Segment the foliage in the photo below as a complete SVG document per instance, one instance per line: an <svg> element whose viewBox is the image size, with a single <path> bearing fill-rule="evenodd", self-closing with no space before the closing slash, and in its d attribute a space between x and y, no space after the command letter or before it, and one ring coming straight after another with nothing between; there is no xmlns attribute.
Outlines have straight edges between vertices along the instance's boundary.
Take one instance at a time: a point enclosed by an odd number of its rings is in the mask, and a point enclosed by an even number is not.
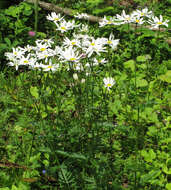
<svg viewBox="0 0 171 190"><path fill-rule="evenodd" d="M95 56L99 59L102 57L108 60L107 63L93 67L91 58L85 58L82 62L90 64L90 75L83 72L76 71L72 68L68 69L63 68L54 73L30 69L24 66L16 69L6 66L0 74L0 171L0 190L58 189L112 190L122 190L126 189L131 190L161 190L165 189L170 190L171 166L171 148L170 144L171 140L170 127L171 118L170 114L171 108L170 77L171 63L169 54L170 48L165 40L168 36L168 32L160 33L146 29L131 29L127 25L119 26L107 26L103 28L89 24L89 34L98 37L108 37L111 32L120 40L118 47L114 50L109 48L100 55ZM39 21L45 23L45 31L47 28L47 34L39 32L35 38L28 37L27 32L32 28L34 23L29 19L33 12L33 6L24 2L16 7L10 7L2 13L0 18L2 22L1 31L2 39L1 54L12 49L18 45L22 46L30 44L35 45L34 41L36 37L44 39L48 36L52 37L58 46L62 43L65 35L56 30L55 26L40 20L45 17L44 12L39 13ZM114 77L116 82L108 91L103 84L103 78ZM93 1L87 0L86 4L91 8L103 5L104 1ZM72 37L72 33L70 30L65 36ZM55 64L60 64L59 59L54 58ZM72 77L77 73L78 79ZM76 27L74 32L80 32ZM96 8L95 13L100 14ZM6 29L7 33L2 32Z"/></svg>

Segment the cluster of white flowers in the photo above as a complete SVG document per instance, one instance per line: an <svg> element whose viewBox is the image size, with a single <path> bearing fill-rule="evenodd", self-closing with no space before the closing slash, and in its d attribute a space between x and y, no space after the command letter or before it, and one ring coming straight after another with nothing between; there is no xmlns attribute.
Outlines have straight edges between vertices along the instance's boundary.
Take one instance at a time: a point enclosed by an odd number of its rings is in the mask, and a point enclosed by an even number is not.
<svg viewBox="0 0 171 190"><path fill-rule="evenodd" d="M31 69L41 69L44 71L56 71L62 68L69 70L71 69L79 71L83 71L89 72L91 66L95 66L108 62L103 58L100 59L95 57L97 55L102 57L102 53L107 52L107 46L115 50L119 43L119 39L114 39L114 35L110 34L109 38L99 38L95 39L95 38L86 34L81 30L81 33L73 33L73 36L70 40L68 37L64 37L61 46L55 46L53 40L51 39L36 40L36 46L31 46L27 45L26 47L22 48L21 47L13 48L13 52L7 52L5 55L9 61L8 66L15 66L17 71L20 65L28 66ZM47 15L47 19L54 22L57 27L57 30L60 30L62 33L72 29L75 27L79 27L81 29L84 27L87 31L89 26L85 25L75 25L75 21L65 21L63 17L59 14L52 12L51 15ZM81 60L88 58L89 58L89 64L84 61Z"/></svg>
<svg viewBox="0 0 171 190"><path fill-rule="evenodd" d="M160 18L154 16L153 12L148 10L148 8L145 8L141 10L136 10L134 11L130 14L126 14L124 10L122 11L121 15L117 14L115 14L117 15L108 19L107 19L105 15L104 18L99 22L99 26L102 27L106 25L119 25L133 23L138 25L142 25L142 24L146 23L150 24L150 28L152 29L156 29L160 27L160 26L164 26L168 27L168 24L169 20L165 20L164 22L162 15L160 15Z"/></svg>
<svg viewBox="0 0 171 190"><path fill-rule="evenodd" d="M57 28L56 29L56 30L61 32L63 33L69 31L67 30L71 30L76 27L78 27L80 26L75 24L75 20L69 21L67 21L64 19L65 18L60 15L62 14L57 14L54 12L52 12L50 16L49 14L46 18L49 20L54 22Z"/></svg>
<svg viewBox="0 0 171 190"><path fill-rule="evenodd" d="M59 14L53 12L47 16L47 19L54 22L57 28L55 29L62 33L66 32L75 28L75 27L79 27L81 33L73 33L73 36L70 38L64 36L61 46L56 46L53 39L45 39L41 40L39 39L35 41L35 46L26 45L24 48L20 47L12 48L12 52L6 52L5 55L9 61L8 64L10 66L14 66L17 71L20 66L26 66L30 69L35 70L35 69L45 71L45 72L50 71L54 72L63 69L67 71L72 70L76 71L76 73L80 72L84 72L87 77L91 72L91 68L100 64L104 64L108 61L104 58L103 59L104 52L108 52L108 48L116 49L119 43L119 39L114 39L114 36L111 32L109 38L95 38L86 34L88 30L88 25L82 24L76 25L74 20L70 21L67 21ZM113 84L112 83L106 86L108 91ZM87 15L83 14L81 16L85 17ZM77 79L76 75L73 75L74 78ZM105 81L105 85L108 83Z"/></svg>
<svg viewBox="0 0 171 190"><path fill-rule="evenodd" d="M74 70L78 73L79 72L85 72L87 77L91 72L91 67L97 66L108 62L104 57L103 59L104 52L108 52L108 48L116 49L119 43L119 39L115 39L113 33L110 34L109 38L102 37L100 38L95 38L86 34L89 30L88 25L82 24L77 25L74 20L70 21L66 21L61 15L53 12L47 16L47 20L53 21L56 26L56 30L62 33L66 32L75 28L78 28L80 33L73 33L71 39L65 36L61 45L62 46L56 46L53 40L51 39L36 40L36 46L32 46L28 45L24 48L20 47L13 48L11 52L6 52L5 55L9 61L8 64L10 66L14 66L18 70L19 66L27 66L31 69L35 70L36 69L44 71L50 71L54 72L63 69L67 71ZM152 12L145 8L145 9L133 11L133 13L129 15L126 14L124 10L123 10L121 15L116 15L115 17L108 19L105 16L100 23L100 27L113 24L118 25L128 23L132 23L143 24L144 22L148 22L152 28L158 28L163 25L168 27L168 20L163 21L163 18L160 14L160 18L155 17ZM105 87L109 90L115 84L115 80L111 77L108 77L103 80ZM89 16L83 13L81 14L77 13L74 18L88 18ZM79 78L75 75L73 76L75 80Z"/></svg>
<svg viewBox="0 0 171 190"><path fill-rule="evenodd" d="M78 13L74 15L74 17L79 19L84 18L89 18L88 14L84 13Z"/></svg>

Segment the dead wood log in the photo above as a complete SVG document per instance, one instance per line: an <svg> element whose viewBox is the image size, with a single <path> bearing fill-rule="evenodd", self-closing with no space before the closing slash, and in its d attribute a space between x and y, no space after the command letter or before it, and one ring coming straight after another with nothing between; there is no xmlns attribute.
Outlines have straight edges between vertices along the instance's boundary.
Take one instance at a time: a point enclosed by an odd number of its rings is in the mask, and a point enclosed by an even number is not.
<svg viewBox="0 0 171 190"><path fill-rule="evenodd" d="M62 13L69 16L73 17L76 12L75 10L68 8L63 8L58 6L51 3L47 3L42 1L38 1L40 7L42 7L44 9L58 13ZM81 19L87 20L91 22L98 22L102 21L103 18L92 15L88 15L88 17L85 17ZM37 1L35 0L25 0L26 2L30 3L34 3ZM167 30L165 28L161 28L160 27L160 32L163 32ZM165 40L169 44L171 44L171 40L170 38ZM135 28L136 26L135 24L131 24L131 27ZM143 26L143 28L147 28L150 29L150 26ZM159 30L159 29L151 29L155 31ZM139 28L141 27L136 27ZM170 29L169 31L171 31Z"/></svg>

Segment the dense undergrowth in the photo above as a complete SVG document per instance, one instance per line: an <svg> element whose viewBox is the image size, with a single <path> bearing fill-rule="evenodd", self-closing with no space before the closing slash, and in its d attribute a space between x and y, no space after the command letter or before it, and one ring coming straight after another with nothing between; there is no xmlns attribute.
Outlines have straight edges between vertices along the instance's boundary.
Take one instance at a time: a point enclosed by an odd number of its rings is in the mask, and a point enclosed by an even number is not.
<svg viewBox="0 0 171 190"><path fill-rule="evenodd" d="M0 11L1 31L0 43L1 67L0 82L0 190L34 190L38 189L71 190L158 190L171 190L171 135L170 130L171 94L170 90L171 74L170 48L168 42L170 24L169 20L163 28L159 22L155 22L156 31L135 25L134 27L122 20L120 25L110 25L104 18L103 27L99 27L99 23L92 23L82 20L76 19L70 23L72 18L66 16L62 18L58 15L52 16L50 12L39 9L38 24L34 23L34 6L23 2L16 6ZM85 12L103 16L105 11L98 12L94 7L103 5L104 1L93 1L87 0L88 5L86 10L84 1L72 1L72 7L80 12ZM163 15L162 23L170 18L167 13L168 9L164 8L162 13L157 7L165 7L169 1L156 4L155 15ZM121 15L122 7L117 0L118 4L115 8L111 3L108 9L112 12L111 17L117 14ZM137 0L132 8L125 9L126 14L131 13L138 5L147 6L147 1L142 2ZM38 32L27 33L34 28L38 27ZM67 25L59 25L65 21ZM70 2L64 1L66 6ZM153 19L149 16L145 19ZM161 29L165 29L164 33Z"/></svg>

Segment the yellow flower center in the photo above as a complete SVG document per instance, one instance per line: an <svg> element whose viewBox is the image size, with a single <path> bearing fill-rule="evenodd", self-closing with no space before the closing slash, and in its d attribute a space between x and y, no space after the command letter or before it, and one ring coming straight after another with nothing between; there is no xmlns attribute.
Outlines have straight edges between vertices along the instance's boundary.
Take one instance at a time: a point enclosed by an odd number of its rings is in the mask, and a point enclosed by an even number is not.
<svg viewBox="0 0 171 190"><path fill-rule="evenodd" d="M141 12L141 16L144 16L144 14L145 13Z"/></svg>
<svg viewBox="0 0 171 190"><path fill-rule="evenodd" d="M106 85L109 87L113 86L109 83Z"/></svg>
<svg viewBox="0 0 171 190"><path fill-rule="evenodd" d="M130 19L130 17L127 17L126 20L129 21Z"/></svg>
<svg viewBox="0 0 171 190"><path fill-rule="evenodd" d="M75 42L71 42L72 45L75 45L77 43Z"/></svg>
<svg viewBox="0 0 171 190"><path fill-rule="evenodd" d="M48 55L44 55L46 59L48 56Z"/></svg>
<svg viewBox="0 0 171 190"><path fill-rule="evenodd" d="M112 44L112 40L111 42L110 40L106 43L111 44Z"/></svg>
<svg viewBox="0 0 171 190"><path fill-rule="evenodd" d="M24 63L27 64L28 62L28 60L24 60Z"/></svg>
<svg viewBox="0 0 171 190"><path fill-rule="evenodd" d="M108 21L107 24L112 24L112 22L110 21Z"/></svg>
<svg viewBox="0 0 171 190"><path fill-rule="evenodd" d="M14 52L14 55L17 55L17 52Z"/></svg>
<svg viewBox="0 0 171 190"><path fill-rule="evenodd" d="M66 30L66 28L65 27L61 27L62 30Z"/></svg>
<svg viewBox="0 0 171 190"><path fill-rule="evenodd" d="M137 19L136 18L136 23L139 23L141 21Z"/></svg>
<svg viewBox="0 0 171 190"><path fill-rule="evenodd" d="M73 58L70 58L70 61L75 61L77 59Z"/></svg>
<svg viewBox="0 0 171 190"><path fill-rule="evenodd" d="M163 23L159 21L157 24L160 25L164 24Z"/></svg>
<svg viewBox="0 0 171 190"><path fill-rule="evenodd" d="M40 48L40 51L45 51L47 49L45 48Z"/></svg>
<svg viewBox="0 0 171 190"><path fill-rule="evenodd" d="M58 21L60 19L58 18L54 18L55 21Z"/></svg>
<svg viewBox="0 0 171 190"><path fill-rule="evenodd" d="M92 46L95 46L95 43L91 43Z"/></svg>
<svg viewBox="0 0 171 190"><path fill-rule="evenodd" d="M54 66L49 65L48 68L50 69Z"/></svg>

